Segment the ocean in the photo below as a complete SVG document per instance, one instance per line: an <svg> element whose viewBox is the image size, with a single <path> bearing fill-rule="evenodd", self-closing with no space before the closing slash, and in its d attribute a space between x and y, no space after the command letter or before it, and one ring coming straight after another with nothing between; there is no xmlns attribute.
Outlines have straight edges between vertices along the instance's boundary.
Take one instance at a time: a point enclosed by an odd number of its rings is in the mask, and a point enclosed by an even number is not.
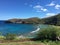
<svg viewBox="0 0 60 45"><path fill-rule="evenodd" d="M29 35L27 36L31 35L29 36L33 35L40 30L48 27L52 27L51 26L42 24L37 24L39 25L33 24L22 24L10 23L4 23L2 20L0 23L0 34L2 35L6 35L8 33L19 35L25 35L25 36Z"/></svg>
<svg viewBox="0 0 60 45"><path fill-rule="evenodd" d="M2 33L2 35L6 35L8 33L20 35L27 34L35 30L36 30L37 26L36 28L36 25L30 24L17 24L9 23L11 24L5 23L0 23L0 33Z"/></svg>

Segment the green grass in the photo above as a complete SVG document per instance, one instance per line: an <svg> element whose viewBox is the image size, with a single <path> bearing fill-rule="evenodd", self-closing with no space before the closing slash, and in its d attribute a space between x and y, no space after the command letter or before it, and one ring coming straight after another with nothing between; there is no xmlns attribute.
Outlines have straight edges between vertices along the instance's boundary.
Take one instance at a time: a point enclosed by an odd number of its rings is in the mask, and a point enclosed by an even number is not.
<svg viewBox="0 0 60 45"><path fill-rule="evenodd" d="M31 41L26 41L24 42L15 42L5 43L1 43L0 45L41 45L43 43Z"/></svg>
<svg viewBox="0 0 60 45"><path fill-rule="evenodd" d="M4 40L6 38L4 36L0 36L0 40Z"/></svg>
<svg viewBox="0 0 60 45"><path fill-rule="evenodd" d="M0 43L0 45L60 45L60 42L53 42L51 41L47 42L35 41L26 41L24 42L16 42L4 43Z"/></svg>

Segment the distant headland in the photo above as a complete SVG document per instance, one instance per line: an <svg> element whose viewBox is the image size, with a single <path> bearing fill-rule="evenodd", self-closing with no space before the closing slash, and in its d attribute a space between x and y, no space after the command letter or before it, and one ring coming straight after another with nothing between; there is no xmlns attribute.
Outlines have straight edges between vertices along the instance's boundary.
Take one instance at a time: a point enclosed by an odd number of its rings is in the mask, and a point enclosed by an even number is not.
<svg viewBox="0 0 60 45"><path fill-rule="evenodd" d="M35 17L34 17L26 19L10 19L5 21L5 23L17 23L21 24L19 23L24 24L43 24L56 25L60 25L60 14L57 14L57 15L45 18L39 19L41 18Z"/></svg>

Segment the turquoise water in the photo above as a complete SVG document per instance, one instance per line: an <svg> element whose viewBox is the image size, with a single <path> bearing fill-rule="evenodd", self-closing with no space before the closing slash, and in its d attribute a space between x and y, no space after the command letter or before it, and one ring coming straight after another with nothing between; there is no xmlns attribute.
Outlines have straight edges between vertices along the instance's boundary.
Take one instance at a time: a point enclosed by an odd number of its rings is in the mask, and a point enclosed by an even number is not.
<svg viewBox="0 0 60 45"><path fill-rule="evenodd" d="M32 34L41 29L43 29L48 27L52 27L48 25L38 24L39 25L28 24L14 24L10 23L12 24L0 23L0 34L1 32L3 36L4 35L8 33L10 33L20 35L30 35L28 34L34 35ZM32 32L32 33L31 34L31 32Z"/></svg>
<svg viewBox="0 0 60 45"><path fill-rule="evenodd" d="M8 33L13 33L18 35L21 34L26 34L31 32L32 31L36 30L36 26L32 24L0 24L0 31L2 34L3 35L7 34Z"/></svg>

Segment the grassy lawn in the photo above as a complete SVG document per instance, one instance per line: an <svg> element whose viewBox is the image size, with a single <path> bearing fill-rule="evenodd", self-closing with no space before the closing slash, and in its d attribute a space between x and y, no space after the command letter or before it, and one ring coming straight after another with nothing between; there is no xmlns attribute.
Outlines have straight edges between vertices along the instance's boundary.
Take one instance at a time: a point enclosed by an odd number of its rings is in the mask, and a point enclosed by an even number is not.
<svg viewBox="0 0 60 45"><path fill-rule="evenodd" d="M16 42L4 43L0 43L0 45L45 45L43 43L39 42L30 41L26 41L24 42Z"/></svg>
<svg viewBox="0 0 60 45"><path fill-rule="evenodd" d="M53 42L51 41L47 42L43 42L43 43L40 41L26 41L24 42L14 42L4 43L0 43L0 45L60 45L60 42Z"/></svg>

